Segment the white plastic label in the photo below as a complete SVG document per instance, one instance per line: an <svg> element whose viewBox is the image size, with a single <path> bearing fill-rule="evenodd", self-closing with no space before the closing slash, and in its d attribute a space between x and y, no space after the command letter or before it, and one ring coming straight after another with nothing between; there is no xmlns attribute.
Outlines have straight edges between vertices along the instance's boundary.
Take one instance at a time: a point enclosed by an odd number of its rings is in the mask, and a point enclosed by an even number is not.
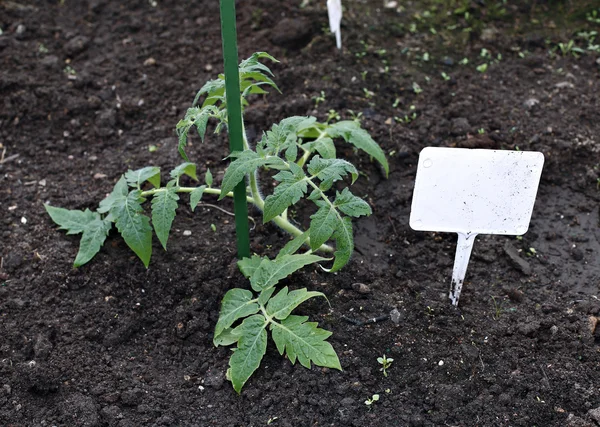
<svg viewBox="0 0 600 427"><path fill-rule="evenodd" d="M474 239L477 234L523 235L528 229L545 158L541 152L531 152L427 147L420 153L410 218L410 225L414 230L423 231L456 232L459 236L450 297L454 305L457 306Z"/></svg>
<svg viewBox="0 0 600 427"><path fill-rule="evenodd" d="M341 38L341 31L340 27L342 18L342 9L341 0L327 0L327 5L329 21L330 29L332 33L336 35L336 44L338 49L341 49L342 45Z"/></svg>

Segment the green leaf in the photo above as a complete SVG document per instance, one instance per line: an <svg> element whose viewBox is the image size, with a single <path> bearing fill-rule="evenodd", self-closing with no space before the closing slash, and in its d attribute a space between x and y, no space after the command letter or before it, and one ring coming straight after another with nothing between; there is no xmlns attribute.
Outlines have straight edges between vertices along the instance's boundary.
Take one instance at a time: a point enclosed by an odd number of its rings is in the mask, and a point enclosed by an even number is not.
<svg viewBox="0 0 600 427"><path fill-rule="evenodd" d="M303 366L309 369L311 368L311 362L317 365L341 370L341 366L336 353L332 346L326 340L332 333L323 329L318 328L316 322L307 322L308 316L302 316L290 315L287 319L283 320L280 324L275 322L271 323L272 336L278 350L281 355L285 353L293 365L298 360Z"/></svg>
<svg viewBox="0 0 600 427"><path fill-rule="evenodd" d="M308 172L322 181L320 187L324 191L329 189L332 185L335 182L342 179L346 174L351 174L353 184L358 177L358 172L352 164L342 159L323 159L317 155L310 162L307 167Z"/></svg>
<svg viewBox="0 0 600 427"><path fill-rule="evenodd" d="M318 211L310 217L311 220L309 228L310 244L311 249L315 251L331 237L336 229L340 220L339 215L333 206L321 200L314 202L320 207Z"/></svg>
<svg viewBox="0 0 600 427"><path fill-rule="evenodd" d="M229 376L235 390L239 393L246 382L259 366L262 359L266 351L267 343L267 333L265 329L267 324L266 319L261 315L257 314L245 319L241 325L234 330L234 333L240 336L237 347L230 359L229 364Z"/></svg>
<svg viewBox="0 0 600 427"><path fill-rule="evenodd" d="M144 182L147 181L151 183L156 189L160 187L160 167L146 167L134 171L130 170L125 174L125 178L130 187L134 187L139 189Z"/></svg>
<svg viewBox="0 0 600 427"><path fill-rule="evenodd" d="M251 150L246 150L242 152L234 152L229 156L236 159L229 165L224 176L219 200L223 199L238 183L242 181L247 174L252 173L258 168L262 166L273 166L286 167L282 159L275 157L263 157Z"/></svg>
<svg viewBox="0 0 600 427"><path fill-rule="evenodd" d="M205 176L205 182L208 187L211 187L213 183L213 176L209 168L208 170L208 167Z"/></svg>
<svg viewBox="0 0 600 427"><path fill-rule="evenodd" d="M329 272L335 272L347 264L352 254L354 247L352 226L351 217L345 217L339 224L334 233L333 238L336 242L335 260L333 265Z"/></svg>
<svg viewBox="0 0 600 427"><path fill-rule="evenodd" d="M163 247L166 251L167 242L172 224L175 217L179 198L174 187L168 187L163 191L159 191L155 193L152 202L152 223L157 236Z"/></svg>
<svg viewBox="0 0 600 427"><path fill-rule="evenodd" d="M111 193L106 198L101 201L97 210L98 213L105 213L110 211L117 201L127 197L129 189L126 179L123 174L115 185Z"/></svg>
<svg viewBox="0 0 600 427"><path fill-rule="evenodd" d="M225 295L222 301L219 317L215 330L214 337L219 337L223 331L231 326L236 320L256 313L261 309L254 299L252 292L243 289L235 288L228 291Z"/></svg>
<svg viewBox="0 0 600 427"><path fill-rule="evenodd" d="M239 340L240 336L236 334L232 328L228 328L224 330L219 336L214 336L213 342L216 347L221 346L228 346L235 343Z"/></svg>
<svg viewBox="0 0 600 427"><path fill-rule="evenodd" d="M44 204L46 210L54 222L58 225L60 230L67 230L67 235L83 233L88 227L90 223L100 219L100 215L87 209L85 211L64 209Z"/></svg>
<svg viewBox="0 0 600 427"><path fill-rule="evenodd" d="M178 122L176 126L176 132L178 136L178 150L180 154L186 161L189 160L184 150L187 144L189 130L194 126L195 126L202 141L204 141L204 137L206 132L207 123L210 117L217 115L218 109L210 105L200 107L193 107L188 109L183 119Z"/></svg>
<svg viewBox="0 0 600 427"><path fill-rule="evenodd" d="M253 275L255 271L263 260L263 258L257 255L254 255L250 258L244 258L238 261L237 265L241 272L245 277L249 279Z"/></svg>
<svg viewBox="0 0 600 427"><path fill-rule="evenodd" d="M313 141L308 142L302 145L303 148L311 152L317 151L323 159L332 159L336 157L336 151L334 143L332 139L328 137L321 137Z"/></svg>
<svg viewBox="0 0 600 427"><path fill-rule="evenodd" d="M294 163L290 164L291 171L281 171L273 178L281 182L275 189L272 195L267 196L265 200L263 216L263 223L266 223L281 213L290 206L298 202L303 196L307 192L308 180L302 169Z"/></svg>
<svg viewBox="0 0 600 427"><path fill-rule="evenodd" d="M309 232L308 230L303 233L290 241L281 249L277 255L276 259L279 259L285 255L293 254L299 250L302 246L302 245L306 243L309 237Z"/></svg>
<svg viewBox="0 0 600 427"><path fill-rule="evenodd" d="M308 291L305 288L288 292L288 287L286 286L277 293L274 297L270 299L266 308L268 315L280 320L287 318L295 308L305 301L311 298L320 296L321 297L326 298L322 292Z"/></svg>
<svg viewBox="0 0 600 427"><path fill-rule="evenodd" d="M381 148L371 137L367 131L361 128L359 123L355 121L341 121L329 126L326 130L326 132L331 138L341 137L347 142L364 151L378 161L382 166L386 172L386 176L389 175L389 166L384 152Z"/></svg>
<svg viewBox="0 0 600 427"><path fill-rule="evenodd" d="M132 190L127 197L122 196L115 200L110 210L111 215L115 218L115 222L118 230L124 239L126 243L138 256L142 261L146 267L148 267L152 251L152 231L149 218L143 215L143 210L141 204L144 200L141 196L141 190Z"/></svg>
<svg viewBox="0 0 600 427"><path fill-rule="evenodd" d="M88 223L86 227L83 231L83 234L81 239L78 253L74 262L74 267L79 267L85 264L93 258L97 254L104 243L107 236L112 226L112 222L108 220L102 220L96 217L92 222Z"/></svg>
<svg viewBox="0 0 600 427"><path fill-rule="evenodd" d="M346 215L349 215L355 217L359 217L363 215L370 215L372 212L371 208L367 202L351 193L348 188L344 188L342 193L336 192L336 198L333 205Z"/></svg>
<svg viewBox="0 0 600 427"><path fill-rule="evenodd" d="M197 181L196 169L196 165L194 163L186 162L178 166L170 172L170 176L174 179L179 179L181 176L186 175L190 176L193 179Z"/></svg>
<svg viewBox="0 0 600 427"><path fill-rule="evenodd" d="M263 142L269 155L277 156L282 150L292 150L289 154L290 158L297 156L297 142L298 138L297 133L300 129L310 125L316 121L315 117L294 116L282 120L280 123L272 126L271 130L266 133L266 137ZM287 159L292 162L295 158L292 160ZM296 154L293 153L295 149ZM288 153L286 153L287 158Z"/></svg>
<svg viewBox="0 0 600 427"><path fill-rule="evenodd" d="M206 185L202 185L194 189L190 194L190 205L192 212L194 211L201 199L206 188Z"/></svg>
<svg viewBox="0 0 600 427"><path fill-rule="evenodd" d="M267 289L276 285L278 282L306 265L327 260L324 258L310 254L296 254L292 255L285 255L278 259L270 260L265 257L256 269L250 279L252 288L257 292Z"/></svg>
<svg viewBox="0 0 600 427"><path fill-rule="evenodd" d="M263 306L265 306L269 300L276 289L275 287L271 287L260 292L259 298L258 299L258 303Z"/></svg>

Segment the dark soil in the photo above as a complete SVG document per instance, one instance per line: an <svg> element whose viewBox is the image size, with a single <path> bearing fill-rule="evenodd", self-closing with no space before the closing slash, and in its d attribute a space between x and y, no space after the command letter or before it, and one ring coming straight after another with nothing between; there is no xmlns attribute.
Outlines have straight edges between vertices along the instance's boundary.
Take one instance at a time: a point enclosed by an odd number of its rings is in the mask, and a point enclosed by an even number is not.
<svg viewBox="0 0 600 427"><path fill-rule="evenodd" d="M0 426L257 426L591 426L600 424L600 329L595 327L600 311L600 187L600 79L598 53L562 54L556 43L572 40L584 50L588 44L577 32L599 30L600 25L586 19L595 1L509 1L504 14L494 2L401 1L401 10L384 8L381 0L345 1L344 50L338 53L327 30L326 2L313 0L302 10L299 1L250 0L238 3L240 58L260 49L282 60L273 68L283 93L253 100L245 115L250 139L286 116L312 114L324 120L332 109L345 118L362 112L362 123L391 156L389 180L368 158L339 147L364 172L352 191L367 196L375 214L356 223L356 254L345 270L332 276L313 267L290 277L285 284L325 292L332 306L317 300L298 309L333 332L331 342L339 354L343 372L293 366L270 345L262 365L238 397L224 377L230 350L211 346L221 298L229 288L247 285L235 266L235 242L232 218L216 209L180 207L167 253L156 242L151 267L147 271L117 235L111 235L96 259L81 268L72 268L79 240L58 231L44 211L43 202L73 209L94 209L124 171L154 164L168 170L180 163L173 129L203 82L222 70L217 0L190 2L133 0L125 2L102 0L54 1L0 0L0 257ZM544 152L546 162L530 230L524 237L482 236L477 239L458 311L450 306L448 295L456 235L411 231L408 222L418 154L427 145L532 150ZM219 180L226 165L227 143L224 133L188 149L202 173L209 166ZM271 225L258 225L251 233L254 252L272 255L288 238ZM362 326L347 322L386 315L396 308L398 319ZM384 354L395 359L385 379L376 358ZM363 402L377 392L381 397L370 411ZM484 74L475 68L483 62L491 63ZM494 60L480 56L484 47ZM314 105L322 90L326 100ZM413 81L423 89L415 94Z"/></svg>

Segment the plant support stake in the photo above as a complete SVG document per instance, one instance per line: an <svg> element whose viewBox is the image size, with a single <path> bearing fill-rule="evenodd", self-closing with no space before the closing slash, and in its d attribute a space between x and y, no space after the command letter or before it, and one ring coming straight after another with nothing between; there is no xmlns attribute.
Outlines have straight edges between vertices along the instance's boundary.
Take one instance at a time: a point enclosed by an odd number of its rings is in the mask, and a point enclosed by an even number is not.
<svg viewBox="0 0 600 427"><path fill-rule="evenodd" d="M228 129L230 145L230 151L243 151L243 132L238 64L235 0L220 0L220 7L223 51L228 123ZM234 206L238 255L240 259L250 256L248 213L246 197L246 181L241 181L234 189Z"/></svg>

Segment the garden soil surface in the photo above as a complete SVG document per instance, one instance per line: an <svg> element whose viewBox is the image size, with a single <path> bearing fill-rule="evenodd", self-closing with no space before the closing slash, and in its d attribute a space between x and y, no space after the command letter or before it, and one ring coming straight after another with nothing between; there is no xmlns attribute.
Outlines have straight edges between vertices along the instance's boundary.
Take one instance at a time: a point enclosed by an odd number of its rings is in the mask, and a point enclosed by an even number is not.
<svg viewBox="0 0 600 427"><path fill-rule="evenodd" d="M155 238L152 262L147 270L115 232L94 260L78 269L72 267L80 239L58 230L44 210L43 203L74 209L95 209L125 171L155 164L166 172L180 163L174 129L201 85L222 70L218 2L72 0L60 1L0 0L0 426L65 426L600 426L600 246L600 62L589 32L600 29L593 1L515 2L422 0L410 2L344 1L343 49L339 52L329 31L324 1L249 0L238 3L239 58L264 50L282 61L272 66L281 92L253 98L244 115L248 136L253 143L272 124L290 115L357 117L390 156L389 178L368 157L340 143L337 151L363 171L352 192L366 198L375 213L355 222L355 252L347 268L333 275L313 266L291 276L283 284L323 292L330 298L308 302L296 310L333 332L330 341L339 355L343 371L290 365L270 342L263 363L238 396L225 377L231 349L212 346L212 334L225 291L249 285L237 269L233 217L211 206L179 207L166 253ZM543 151L546 161L529 231L523 236L478 236L458 309L447 299L457 235L411 231L408 221L419 151L427 146ZM212 134L213 124L203 145L195 135L188 150L202 177L209 167L219 182L222 178L228 152L226 134ZM289 237L251 211L256 224L251 232L252 252L274 256ZM376 359L383 355L395 359L385 378ZM306 226L311 209L297 208L294 220ZM380 399L369 408L364 402L375 393ZM230 212L230 200L218 205ZM384 320L360 325L377 316Z"/></svg>

